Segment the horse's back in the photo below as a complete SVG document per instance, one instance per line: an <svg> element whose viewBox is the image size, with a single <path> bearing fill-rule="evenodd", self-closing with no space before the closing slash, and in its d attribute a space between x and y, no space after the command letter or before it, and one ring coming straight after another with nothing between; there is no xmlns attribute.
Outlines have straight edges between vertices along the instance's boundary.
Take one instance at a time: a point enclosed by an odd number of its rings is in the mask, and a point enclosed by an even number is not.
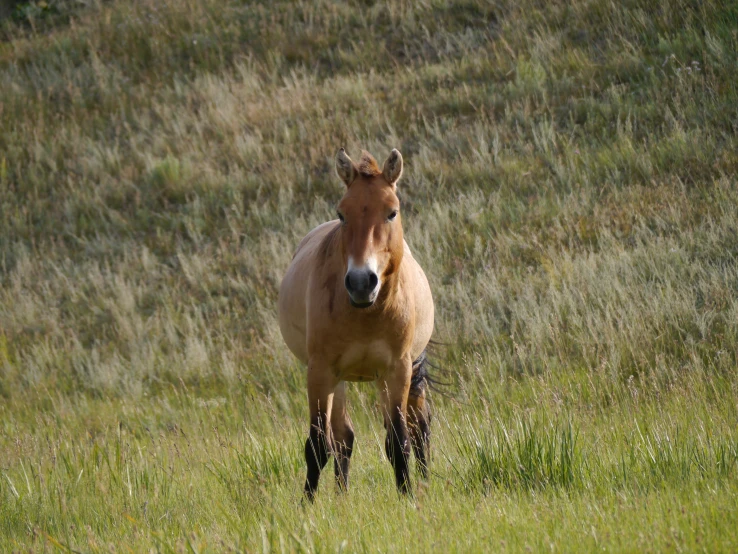
<svg viewBox="0 0 738 554"><path fill-rule="evenodd" d="M301 242L296 250L290 265L280 287L278 306L280 328L285 341L291 351L305 364L308 360L306 335L307 333L307 295L310 278L313 271L318 250L327 234L331 232L339 223L336 219L322 224L310 231Z"/></svg>

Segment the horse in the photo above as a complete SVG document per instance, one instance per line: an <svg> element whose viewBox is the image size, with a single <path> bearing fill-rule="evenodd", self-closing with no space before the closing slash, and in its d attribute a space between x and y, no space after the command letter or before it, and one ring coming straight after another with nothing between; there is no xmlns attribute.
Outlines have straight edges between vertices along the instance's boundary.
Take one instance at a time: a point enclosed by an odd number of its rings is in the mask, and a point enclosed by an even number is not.
<svg viewBox="0 0 738 554"><path fill-rule="evenodd" d="M348 489L349 466L354 442L354 431L347 409L346 382L377 382L386 432L385 451L392 466L398 491L404 494L410 493L409 458L412 447L421 479L427 479L431 415L426 393L429 380L426 350L434 328L434 304L428 280L403 238L402 220L396 188L404 167L400 151L393 149L380 170L376 160L364 150L357 165L341 147L335 158L336 173L345 185L345 192L337 206L337 219L321 224L306 235L297 248L280 287L278 305L280 331L287 346L307 367L307 390L310 418L310 426L304 454L307 467L304 495L311 503L316 493L321 472L332 454L337 485L340 492Z"/></svg>

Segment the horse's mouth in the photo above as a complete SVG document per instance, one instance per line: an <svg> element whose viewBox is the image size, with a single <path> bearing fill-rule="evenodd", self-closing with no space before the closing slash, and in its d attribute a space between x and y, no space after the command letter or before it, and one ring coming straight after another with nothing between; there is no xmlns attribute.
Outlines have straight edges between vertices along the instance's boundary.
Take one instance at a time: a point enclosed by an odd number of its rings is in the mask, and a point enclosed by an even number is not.
<svg viewBox="0 0 738 554"><path fill-rule="evenodd" d="M350 303L353 307L361 309L363 309L371 307L374 303L374 301L371 301L363 303L358 303L356 302L349 296Z"/></svg>

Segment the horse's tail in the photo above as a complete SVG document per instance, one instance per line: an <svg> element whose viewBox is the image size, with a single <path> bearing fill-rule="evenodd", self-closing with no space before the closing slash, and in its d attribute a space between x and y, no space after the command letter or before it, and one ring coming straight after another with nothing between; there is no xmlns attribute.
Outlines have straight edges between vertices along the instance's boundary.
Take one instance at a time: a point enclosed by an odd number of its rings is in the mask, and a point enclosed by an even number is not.
<svg viewBox="0 0 738 554"><path fill-rule="evenodd" d="M442 374L447 377L449 373L438 366L433 364L428 357L426 348L413 363L412 368L412 373L410 390L410 394L414 396L420 396L428 388L445 396L444 387L450 386L451 382L440 380L437 375ZM433 342L430 344L439 344Z"/></svg>

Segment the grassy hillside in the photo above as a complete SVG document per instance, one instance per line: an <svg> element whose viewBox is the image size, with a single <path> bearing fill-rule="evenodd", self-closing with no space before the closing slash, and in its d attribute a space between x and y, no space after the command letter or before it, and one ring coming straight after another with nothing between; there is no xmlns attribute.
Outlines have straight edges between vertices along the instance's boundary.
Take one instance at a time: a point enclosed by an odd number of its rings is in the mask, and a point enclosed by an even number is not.
<svg viewBox="0 0 738 554"><path fill-rule="evenodd" d="M0 550L144 551L408 551L526 550L731 551L738 549L738 187L738 8L733 2L467 0L251 3L232 0L51 0L2 6L0 33ZM383 451L383 431L372 386L353 386L349 395L357 434L351 494L340 498L326 473L315 506L300 506L307 415L304 371L283 345L274 314L278 285L297 243L311 227L332 217L343 188L333 172L333 156L342 145L354 156L364 147L382 159L396 146L406 159L400 189L406 238L429 278L436 303L436 359L454 377L449 399L436 394L431 479L410 499L398 499Z"/></svg>

